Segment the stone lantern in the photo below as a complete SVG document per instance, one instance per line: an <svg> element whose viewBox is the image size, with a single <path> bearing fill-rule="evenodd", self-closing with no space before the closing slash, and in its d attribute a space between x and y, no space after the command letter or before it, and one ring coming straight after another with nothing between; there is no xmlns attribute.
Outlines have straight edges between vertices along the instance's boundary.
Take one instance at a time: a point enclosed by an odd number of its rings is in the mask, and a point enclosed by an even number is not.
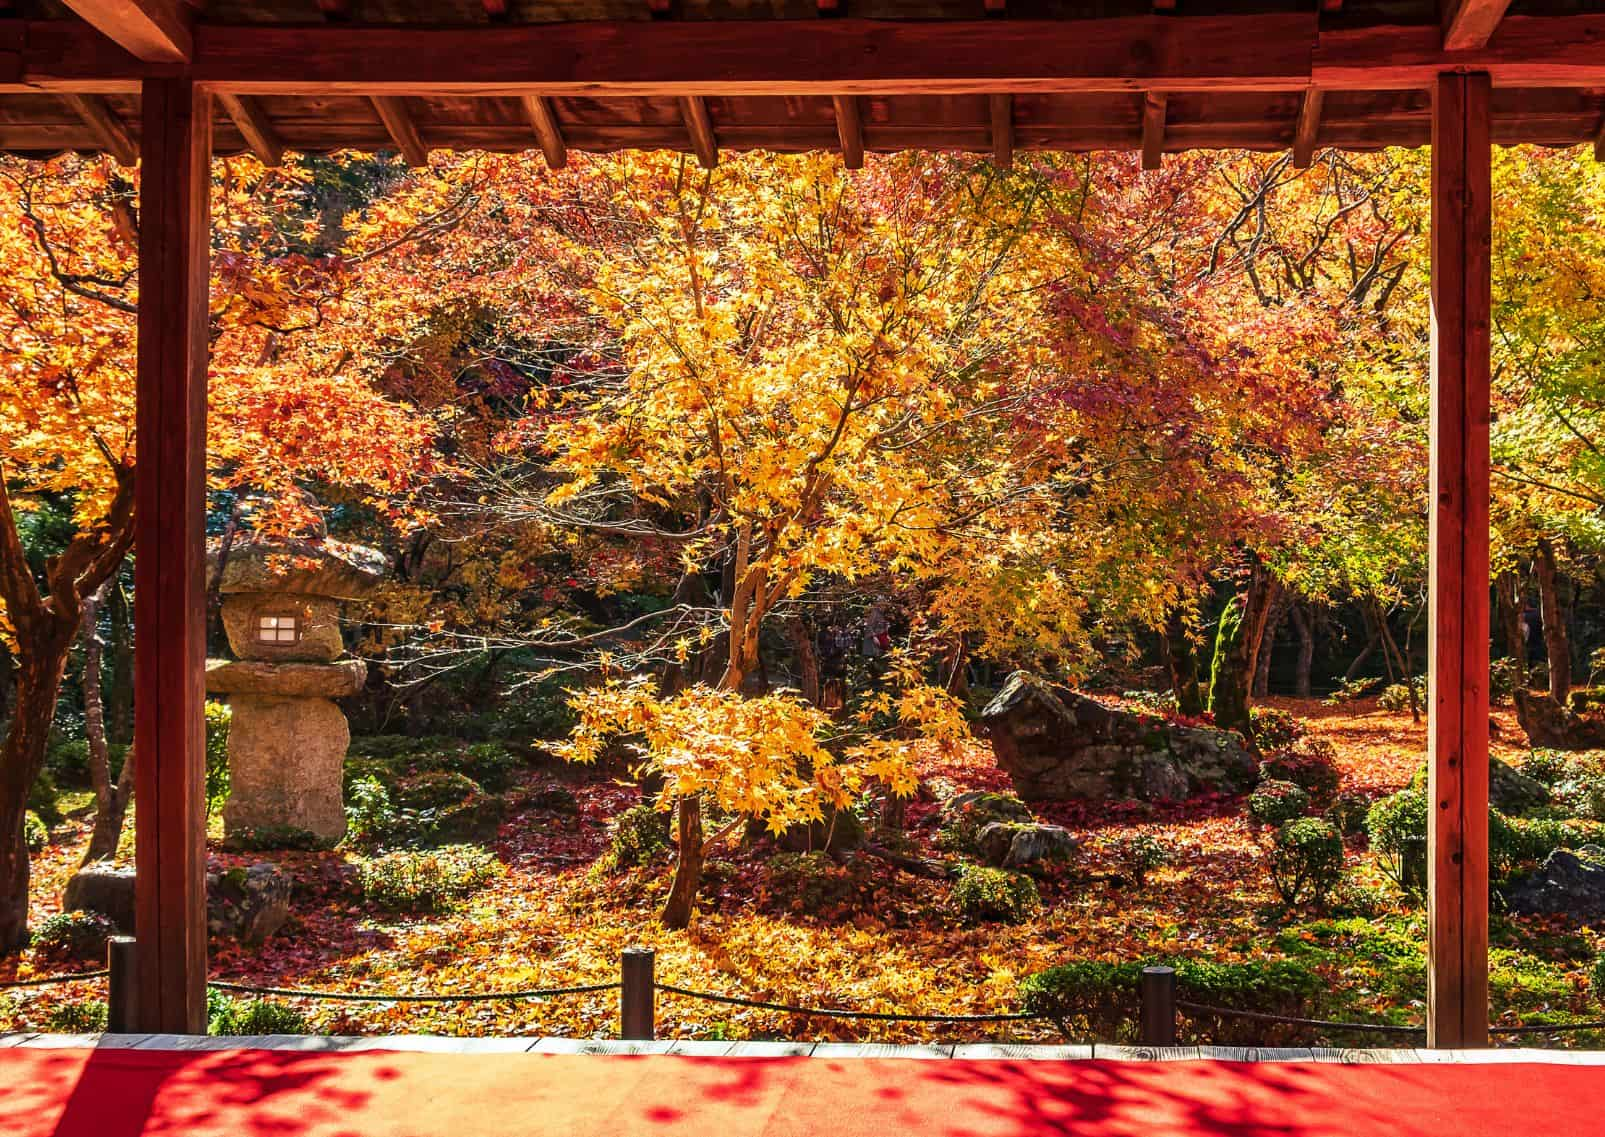
<svg viewBox="0 0 1605 1137"><path fill-rule="evenodd" d="M309 834L320 843L333 844L344 835L343 765L350 738L347 719L332 699L358 692L366 680L366 664L346 658L338 620L340 601L365 596L383 579L386 561L377 550L333 541L256 541L233 547L222 569L222 619L235 660L208 660L206 679L207 692L229 695L232 713L228 745L230 795L224 810L225 832L231 836L252 831L256 836Z"/></svg>

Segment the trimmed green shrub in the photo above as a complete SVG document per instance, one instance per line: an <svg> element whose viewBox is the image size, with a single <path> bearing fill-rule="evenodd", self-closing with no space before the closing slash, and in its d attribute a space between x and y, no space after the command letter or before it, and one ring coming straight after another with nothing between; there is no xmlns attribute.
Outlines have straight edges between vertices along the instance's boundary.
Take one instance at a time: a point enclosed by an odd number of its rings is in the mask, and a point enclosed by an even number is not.
<svg viewBox="0 0 1605 1137"><path fill-rule="evenodd" d="M70 911L51 915L38 924L32 936L32 945L36 952L46 957L79 960L101 960L105 959L107 939L115 933L115 927L107 917L98 913L83 911Z"/></svg>
<svg viewBox="0 0 1605 1137"><path fill-rule="evenodd" d="M1378 698L1377 705L1379 709L1394 712L1410 711L1411 705L1411 686L1415 690L1417 705L1422 707L1426 706L1426 682L1424 677L1412 677L1409 688L1403 683L1395 683L1386 687Z"/></svg>
<svg viewBox="0 0 1605 1137"><path fill-rule="evenodd" d="M214 815L225 802L229 793L228 739L233 710L226 704L208 700L205 704L205 738L206 754L205 775L206 809L208 817Z"/></svg>
<svg viewBox="0 0 1605 1137"><path fill-rule="evenodd" d="M1288 781L1271 780L1262 782L1248 798L1248 813L1251 818L1263 825L1274 827L1304 814L1311 805L1310 794L1300 786Z"/></svg>
<svg viewBox="0 0 1605 1137"><path fill-rule="evenodd" d="M981 829L994 822L1030 822L1035 820L1028 807L1015 795L990 792L964 796L944 806L942 827L938 830L937 845L948 852L975 855L979 853L977 841Z"/></svg>
<svg viewBox="0 0 1605 1137"><path fill-rule="evenodd" d="M1135 1035L1139 1009L1139 984L1142 967L1162 963L1176 969L1178 994L1184 1000L1216 1006L1290 1016L1307 1016L1318 1007L1318 1000L1325 988L1319 976L1304 966L1286 960L1230 963L1169 959L1112 963L1088 960L1069 962L1023 978L1020 985L1020 1004L1023 1012L1043 1015L1098 1039L1129 1039ZM1210 1039L1225 1045L1248 1042L1264 1045L1299 1036L1297 1027L1276 1028L1264 1022L1226 1019L1208 1021Z"/></svg>
<svg viewBox="0 0 1605 1137"><path fill-rule="evenodd" d="M1371 801L1363 794L1356 792L1348 792L1337 794L1323 816L1345 837L1352 837L1364 832Z"/></svg>
<svg viewBox="0 0 1605 1137"><path fill-rule="evenodd" d="M470 746L452 759L448 759L447 768L471 777L487 793L501 793L507 789L521 762L499 742L481 742Z"/></svg>
<svg viewBox="0 0 1605 1137"><path fill-rule="evenodd" d="M1572 816L1596 821L1605 820L1605 774L1594 772L1576 772L1551 785L1552 798L1555 803Z"/></svg>
<svg viewBox="0 0 1605 1137"><path fill-rule="evenodd" d="M838 862L824 851L801 852L781 852L769 858L770 891L783 906L810 915L820 915L834 910L858 908L885 882L863 859L851 859L845 863Z"/></svg>
<svg viewBox="0 0 1605 1137"><path fill-rule="evenodd" d="M1303 723L1290 712L1268 707L1255 707L1250 710L1252 742L1259 751L1268 753L1287 749L1306 736L1307 731Z"/></svg>
<svg viewBox="0 0 1605 1137"><path fill-rule="evenodd" d="M1322 801L1330 799L1338 791L1340 780L1334 747L1327 740L1315 738L1302 738L1286 747L1269 754L1260 762L1260 775L1262 784L1267 781L1290 782L1306 790L1314 799Z"/></svg>
<svg viewBox="0 0 1605 1137"><path fill-rule="evenodd" d="M610 827L610 844L607 867L617 870L648 864L669 849L669 814L648 803L640 803L621 812L613 818Z"/></svg>
<svg viewBox="0 0 1605 1137"><path fill-rule="evenodd" d="M97 1033L106 1031L108 1022L108 1010L106 1001L90 999L69 1002L57 1005L48 1014L46 1021L48 1031L62 1033Z"/></svg>
<svg viewBox="0 0 1605 1137"><path fill-rule="evenodd" d="M1342 837L1332 823L1314 818L1299 818L1283 823L1273 841L1270 864L1272 880L1285 904L1295 905L1307 898L1317 905L1323 905L1331 891L1341 879L1344 861Z"/></svg>
<svg viewBox="0 0 1605 1137"><path fill-rule="evenodd" d="M1370 807L1365 824L1371 850L1388 876L1408 892L1424 892L1426 886L1427 864L1426 837L1428 806L1426 795L1419 790L1405 789L1381 799Z"/></svg>
<svg viewBox="0 0 1605 1137"><path fill-rule="evenodd" d="M265 999L237 999L217 990L209 990L207 996L208 1034L220 1036L235 1036L310 1033L310 1026L304 1013L290 1005Z"/></svg>
<svg viewBox="0 0 1605 1137"><path fill-rule="evenodd" d="M996 868L965 865L952 888L951 897L956 911L968 923L992 922L1021 923L1040 908L1040 898L1035 882L1028 876Z"/></svg>
<svg viewBox="0 0 1605 1137"><path fill-rule="evenodd" d="M365 862L359 868L360 885L365 899L384 909L403 912L437 912L449 910L455 903L504 873L505 869L490 851L471 845L456 845L428 851L405 850L389 853Z"/></svg>
<svg viewBox="0 0 1605 1137"><path fill-rule="evenodd" d="M1112 847L1118 861L1137 886L1145 884L1148 876L1152 871L1170 862L1171 858L1170 850L1160 841L1150 834L1139 834L1118 839Z"/></svg>
<svg viewBox="0 0 1605 1137"><path fill-rule="evenodd" d="M24 836L26 847L30 853L42 852L49 842L49 830L37 813L30 810L24 814Z"/></svg>
<svg viewBox="0 0 1605 1137"><path fill-rule="evenodd" d="M390 793L379 779L371 775L359 779L347 790L345 810L347 822L347 840L355 844L377 844L394 834L398 825L398 816Z"/></svg>

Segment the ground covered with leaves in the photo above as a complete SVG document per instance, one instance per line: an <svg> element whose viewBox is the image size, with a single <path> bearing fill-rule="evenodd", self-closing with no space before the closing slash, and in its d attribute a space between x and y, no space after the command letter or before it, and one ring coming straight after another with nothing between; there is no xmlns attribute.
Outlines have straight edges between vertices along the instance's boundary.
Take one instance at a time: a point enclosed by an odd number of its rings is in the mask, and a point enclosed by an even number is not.
<svg viewBox="0 0 1605 1137"><path fill-rule="evenodd" d="M960 911L955 882L911 874L867 853L784 852L765 836L731 842L713 856L691 930L665 933L655 921L669 883L672 851L652 818L635 811L641 793L622 768L577 769L530 750L496 774L501 812L482 845L450 844L424 861L359 844L323 852L226 852L213 841L213 861L224 869L272 859L294 878L293 918L260 950L214 942L212 977L268 986L401 994L512 990L614 981L626 946L654 948L658 981L708 992L808 1006L935 1014L1001 1014L1041 1008L1053 982L1075 982L1078 1003L1043 1021L945 1024L861 1022L660 996L658 1030L663 1037L943 1040L1130 1036L1136 1009L1121 969L1156 959L1185 964L1184 989L1214 994L1199 1001L1369 1022L1420 1024L1424 1009L1425 914L1377 868L1362 833L1345 839L1345 875L1324 906L1286 907L1270 882L1267 831L1248 821L1242 797L1212 796L1174 807L1053 803L1032 807L1039 820L1067 827L1081 844L1072 858L1032 874L1036 900L998 920ZM435 1005L294 1000L296 1028L339 1033L549 1034L607 1037L618 1029L616 992L539 999ZM1491 995L1498 1023L1559 1023L1601 1017L1590 977L1598 943L1588 927L1494 916ZM1371 800L1404 787L1421 764L1425 726L1362 702L1338 708L1276 700L1332 745L1344 790ZM961 862L939 830L941 795L1010 789L986 745L922 746L918 762L925 793L907 805L902 832L870 829L875 843L917 863ZM92 1026L101 988L90 984L0 994L0 1029ZM35 923L52 915L88 832L83 814L59 823L34 863ZM1190 1037L1223 1041L1377 1043L1374 1036L1213 1020L1187 1022ZM94 966L37 948L0 965L0 982ZM1496 713L1495 753L1519 764L1526 753L1511 715ZM450 777L432 772L422 782L432 794L458 792ZM439 805L400 823L444 825ZM1572 1034L1553 1041L1598 1046L1605 1035Z"/></svg>

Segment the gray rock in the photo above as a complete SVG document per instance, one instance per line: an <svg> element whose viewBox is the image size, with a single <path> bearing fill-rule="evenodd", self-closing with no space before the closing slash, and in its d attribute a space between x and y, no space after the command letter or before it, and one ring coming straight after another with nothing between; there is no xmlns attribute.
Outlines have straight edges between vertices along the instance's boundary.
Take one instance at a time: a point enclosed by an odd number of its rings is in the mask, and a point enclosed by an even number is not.
<svg viewBox="0 0 1605 1137"><path fill-rule="evenodd" d="M85 865L70 879L63 894L62 907L64 911L82 910L105 915L122 934L133 934L135 926L135 878L133 865L121 866L106 861Z"/></svg>
<svg viewBox="0 0 1605 1137"><path fill-rule="evenodd" d="M277 866L269 863L257 863L244 868L236 868L220 873L208 873L207 881L208 930L211 935L234 939L248 946L259 946L284 925L290 914L291 878Z"/></svg>
<svg viewBox="0 0 1605 1137"><path fill-rule="evenodd" d="M1258 769L1241 738L1234 733L1180 725L1150 714L1106 706L1092 698L1024 672L1014 672L981 714L1000 766L1011 776L1019 796L1027 801L1075 798L1094 800L1127 799L1174 801L1202 792L1235 792L1251 787Z"/></svg>
<svg viewBox="0 0 1605 1137"><path fill-rule="evenodd" d="M1019 869L1047 861L1069 860L1079 846L1076 840L1064 827L1047 824L1026 824L1014 822L993 822L982 828L976 840L982 859L990 865Z"/></svg>
<svg viewBox="0 0 1605 1137"><path fill-rule="evenodd" d="M1583 922L1596 924L1605 918L1605 864L1572 851L1556 848L1537 872L1512 886L1507 893L1510 911L1517 914L1564 915Z"/></svg>

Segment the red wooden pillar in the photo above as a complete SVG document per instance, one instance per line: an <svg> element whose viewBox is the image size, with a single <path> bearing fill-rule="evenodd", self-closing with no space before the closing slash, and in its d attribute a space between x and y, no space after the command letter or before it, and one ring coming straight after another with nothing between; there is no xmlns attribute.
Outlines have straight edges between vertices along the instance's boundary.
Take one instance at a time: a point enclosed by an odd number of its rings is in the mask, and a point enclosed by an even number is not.
<svg viewBox="0 0 1605 1137"><path fill-rule="evenodd" d="M135 703L138 1028L142 1032L204 1033L206 953L204 811L204 552L210 128L209 96L187 79L156 79L143 82L140 193L135 584Z"/></svg>
<svg viewBox="0 0 1605 1137"><path fill-rule="evenodd" d="M1428 1041L1431 1047L1486 1046L1488 1035L1487 980L1488 897L1489 449L1491 180L1489 75L1445 74L1437 78L1433 95L1431 268L1432 294L1430 575L1429 882Z"/></svg>

